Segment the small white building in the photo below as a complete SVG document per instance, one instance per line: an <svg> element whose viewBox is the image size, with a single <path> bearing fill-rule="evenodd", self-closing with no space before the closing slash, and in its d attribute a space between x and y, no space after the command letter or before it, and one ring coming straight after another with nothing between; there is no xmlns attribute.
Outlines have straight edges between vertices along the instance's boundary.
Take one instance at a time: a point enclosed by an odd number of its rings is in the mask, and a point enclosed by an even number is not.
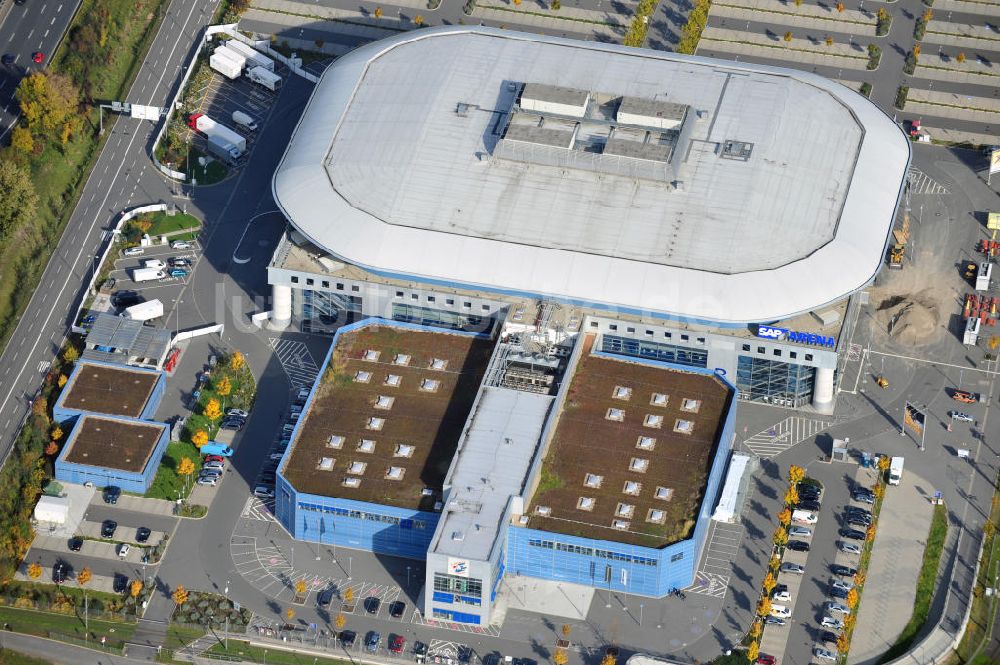
<svg viewBox="0 0 1000 665"><path fill-rule="evenodd" d="M34 510L34 518L37 522L62 526L66 521L69 513L70 504L68 498L64 497L42 496L39 500Z"/></svg>

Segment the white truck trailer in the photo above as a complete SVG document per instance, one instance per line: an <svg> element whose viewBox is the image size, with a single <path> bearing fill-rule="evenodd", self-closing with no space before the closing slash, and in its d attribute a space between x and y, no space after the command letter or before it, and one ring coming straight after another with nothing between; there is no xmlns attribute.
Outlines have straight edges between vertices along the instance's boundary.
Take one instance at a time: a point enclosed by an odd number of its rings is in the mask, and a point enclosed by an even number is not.
<svg viewBox="0 0 1000 665"><path fill-rule="evenodd" d="M212 54L220 54L238 63L242 69L247 67L247 59L243 54L235 50L228 48L225 44L217 46L214 50Z"/></svg>
<svg viewBox="0 0 1000 665"><path fill-rule="evenodd" d="M239 158L246 150L246 141L243 136L231 129L215 121L207 115L197 113L191 115L188 120L188 125L203 135L208 139L210 149L217 153L221 152L223 157L227 156L234 160Z"/></svg>
<svg viewBox="0 0 1000 665"><path fill-rule="evenodd" d="M164 313L163 303L159 300L155 299L126 308L122 313L122 317L127 319L139 321L147 321L160 318Z"/></svg>
<svg viewBox="0 0 1000 665"><path fill-rule="evenodd" d="M888 482L889 485L899 485L902 477L904 464L904 457L892 457L890 463Z"/></svg>
<svg viewBox="0 0 1000 665"><path fill-rule="evenodd" d="M262 67L253 67L247 70L247 75L250 80L272 91L276 91L280 88L282 81L282 77Z"/></svg>
<svg viewBox="0 0 1000 665"><path fill-rule="evenodd" d="M275 68L274 60L270 58L254 49L250 46L232 38L224 43L227 48L240 54L246 59L248 68L255 66L262 67L269 71L273 72Z"/></svg>
<svg viewBox="0 0 1000 665"><path fill-rule="evenodd" d="M235 80L241 76L243 72L243 65L236 60L231 58L226 51L221 50L212 54L209 61L210 67L217 72L231 80Z"/></svg>
<svg viewBox="0 0 1000 665"><path fill-rule="evenodd" d="M165 278L165 274L161 269L155 268L135 268L132 273L132 278L134 282L141 282L158 280Z"/></svg>

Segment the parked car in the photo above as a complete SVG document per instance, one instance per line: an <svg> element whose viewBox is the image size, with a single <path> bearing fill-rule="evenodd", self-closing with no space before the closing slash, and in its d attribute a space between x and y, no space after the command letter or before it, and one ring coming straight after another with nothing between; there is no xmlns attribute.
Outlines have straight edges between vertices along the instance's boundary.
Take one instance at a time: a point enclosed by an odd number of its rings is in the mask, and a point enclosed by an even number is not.
<svg viewBox="0 0 1000 665"><path fill-rule="evenodd" d="M220 477L223 473L221 469L208 467L209 468L202 468L202 469L199 475L204 476L211 476ZM218 464L216 463L209 463L212 464Z"/></svg>
<svg viewBox="0 0 1000 665"><path fill-rule="evenodd" d="M117 527L117 522L113 520L106 520L102 522L101 533L101 537L109 539L113 537L116 531Z"/></svg>
<svg viewBox="0 0 1000 665"><path fill-rule="evenodd" d="M833 643L835 644L838 640L838 636L834 633L830 631L822 631L820 635L819 641L823 643Z"/></svg>
<svg viewBox="0 0 1000 665"><path fill-rule="evenodd" d="M71 574L72 570L68 563L61 561L57 561L53 567L52 579L54 583L59 584L65 582Z"/></svg>
<svg viewBox="0 0 1000 665"><path fill-rule="evenodd" d="M812 537L813 533L811 529L807 527L797 526L792 526L789 530L789 536L794 537Z"/></svg>
<svg viewBox="0 0 1000 665"><path fill-rule="evenodd" d="M839 588L831 588L829 591L829 595L834 598L841 599L847 599L849 592Z"/></svg>
<svg viewBox="0 0 1000 665"><path fill-rule="evenodd" d="M857 490L852 493L852 499L859 502L871 505L875 503L875 497L873 493L866 491L861 491Z"/></svg>
<svg viewBox="0 0 1000 665"><path fill-rule="evenodd" d="M68 545L68 550L76 552L81 551L84 540L80 537L76 536L69 540Z"/></svg>
<svg viewBox="0 0 1000 665"><path fill-rule="evenodd" d="M249 413L244 410L235 408L231 408L226 411L226 417L236 417L246 419L249 417Z"/></svg>
<svg viewBox="0 0 1000 665"><path fill-rule="evenodd" d="M777 588L772 594L772 601L785 602L791 602L791 595L787 589L778 591Z"/></svg>
<svg viewBox="0 0 1000 665"><path fill-rule="evenodd" d="M414 641L413 652L417 663L421 663L425 662L426 657L428 650L428 645L420 641Z"/></svg>
<svg viewBox="0 0 1000 665"><path fill-rule="evenodd" d="M825 604L825 609L832 614L837 614L846 615L851 613L850 608L846 605L839 603L831 601L827 601Z"/></svg>
<svg viewBox="0 0 1000 665"><path fill-rule="evenodd" d="M836 575L843 577L853 577L857 572L856 568L851 567L838 564L832 564L830 567L831 572Z"/></svg>
<svg viewBox="0 0 1000 665"><path fill-rule="evenodd" d="M365 599L364 603L364 607L366 611L370 614L377 614L380 608L381 602L379 598L375 596L370 596Z"/></svg>
<svg viewBox="0 0 1000 665"><path fill-rule="evenodd" d="M375 631L369 631L366 636L365 644L366 651L373 652L377 651L381 637L379 632Z"/></svg>
<svg viewBox="0 0 1000 665"><path fill-rule="evenodd" d="M181 249L191 249L193 245L189 242L185 241L173 241L171 244L171 248L176 250Z"/></svg>
<svg viewBox="0 0 1000 665"><path fill-rule="evenodd" d="M806 552L810 551L810 545L808 542L797 540L791 540L786 544L786 548L795 551Z"/></svg>
<svg viewBox="0 0 1000 665"><path fill-rule="evenodd" d="M123 594L128 588L129 582L129 578L125 575L118 573L116 573L113 578L113 591L116 593Z"/></svg>
<svg viewBox="0 0 1000 665"><path fill-rule="evenodd" d="M217 477L206 477L202 476L196 481L198 485L209 486L213 487L217 485L218 479Z"/></svg>
<svg viewBox="0 0 1000 665"><path fill-rule="evenodd" d="M396 618L400 618L403 616L406 607L404 601L395 601L389 605L389 613L391 617Z"/></svg>
<svg viewBox="0 0 1000 665"><path fill-rule="evenodd" d="M405 648L406 640L402 635L395 634L390 637L389 650L393 653L398 654L402 653Z"/></svg>
<svg viewBox="0 0 1000 665"><path fill-rule="evenodd" d="M130 551L130 546L125 543L120 543L117 548L117 555L122 559L126 558Z"/></svg>
<svg viewBox="0 0 1000 665"><path fill-rule="evenodd" d="M120 495L121 491L117 486L109 486L104 488L102 495L104 502L112 505L116 504Z"/></svg>
<svg viewBox="0 0 1000 665"><path fill-rule="evenodd" d="M796 564L788 562L781 563L780 572L799 574L804 574L805 570L803 566Z"/></svg>
<svg viewBox="0 0 1000 665"><path fill-rule="evenodd" d="M782 618L789 618L791 615L791 610L789 607L782 605L778 605L774 604L776 605L772 605L770 614L777 617Z"/></svg>
<svg viewBox="0 0 1000 665"><path fill-rule="evenodd" d="M844 507L845 514L857 515L871 519L873 514L868 510L864 508L857 506L848 505Z"/></svg>
<svg viewBox="0 0 1000 665"><path fill-rule="evenodd" d="M849 554L860 555L861 549L858 545L851 543L843 541L838 541L838 547L841 551Z"/></svg>
<svg viewBox="0 0 1000 665"><path fill-rule="evenodd" d="M866 537L866 533L856 529L845 529L839 529L839 535L846 539L860 541L864 541Z"/></svg>
<svg viewBox="0 0 1000 665"><path fill-rule="evenodd" d="M317 606L323 608L328 607L332 601L334 596L334 589L328 588L320 591L317 595Z"/></svg>
<svg viewBox="0 0 1000 665"><path fill-rule="evenodd" d="M845 523L851 526L856 527L866 528L871 525L871 520L872 519L857 515L850 515L845 518Z"/></svg>
<svg viewBox="0 0 1000 665"><path fill-rule="evenodd" d="M147 527L139 527L136 531L136 543L146 543L149 539L151 535L151 530Z"/></svg>
<svg viewBox="0 0 1000 665"><path fill-rule="evenodd" d="M768 625L775 625L782 626L786 624L785 620L779 617L769 616L764 617L764 623Z"/></svg>
<svg viewBox="0 0 1000 665"><path fill-rule="evenodd" d="M838 631L842 630L844 625L841 620L830 616L824 616L821 621L821 626L827 628L834 629L832 630Z"/></svg>
<svg viewBox="0 0 1000 665"><path fill-rule="evenodd" d="M123 252L123 256L128 257L132 257L144 255L144 248L140 247L128 247Z"/></svg>
<svg viewBox="0 0 1000 665"><path fill-rule="evenodd" d="M187 277L189 274L189 270L182 268L176 267L170 269L168 274L172 277L179 278Z"/></svg>
<svg viewBox="0 0 1000 665"><path fill-rule="evenodd" d="M457 647L457 657L460 664L465 665L471 662L473 654L472 649L464 644ZM527 665L527 659L522 660L522 665Z"/></svg>
<svg viewBox="0 0 1000 665"><path fill-rule="evenodd" d="M243 427L245 422L241 419L234 419L228 418L223 420L220 426L221 429L235 431L240 431Z"/></svg>
<svg viewBox="0 0 1000 665"><path fill-rule="evenodd" d="M219 455L210 454L204 456L204 462L208 463L209 462L225 462L225 458Z"/></svg>
<svg viewBox="0 0 1000 665"><path fill-rule="evenodd" d="M4 65L10 65L14 63L16 59L16 55L12 53L4 53L0 58L0 62Z"/></svg>
<svg viewBox="0 0 1000 665"><path fill-rule="evenodd" d="M185 258L179 257L172 257L168 259L168 263L171 267L180 268L190 267L192 265L190 260Z"/></svg>
<svg viewBox="0 0 1000 665"><path fill-rule="evenodd" d="M810 511L817 512L821 510L821 505L819 502L812 500L808 500L804 501L799 501L796 505L797 510L805 510Z"/></svg>
<svg viewBox="0 0 1000 665"><path fill-rule="evenodd" d="M981 397L979 393L972 392L952 389L952 399L964 403L977 403L981 401Z"/></svg>
<svg viewBox="0 0 1000 665"><path fill-rule="evenodd" d="M267 499L274 498L274 490L263 485L257 485L253 491L254 496L258 498Z"/></svg>
<svg viewBox="0 0 1000 665"><path fill-rule="evenodd" d="M204 463L203 469L212 469L216 470L223 471L225 467L223 462L213 461Z"/></svg>
<svg viewBox="0 0 1000 665"><path fill-rule="evenodd" d="M356 638L356 632L349 630L344 630L339 633L337 638L343 646L349 648L353 646L355 642Z"/></svg>
<svg viewBox="0 0 1000 665"><path fill-rule="evenodd" d="M756 661L756 665L776 665L776 660L775 656L768 654L759 654L759 655Z"/></svg>
<svg viewBox="0 0 1000 665"><path fill-rule="evenodd" d="M831 582L831 587L842 590L847 591L851 590L854 586L854 582L838 579L832 579Z"/></svg>
<svg viewBox="0 0 1000 665"><path fill-rule="evenodd" d="M966 413L962 412L954 411L949 412L949 417L954 420L965 422L975 422L975 419L970 415Z"/></svg>
<svg viewBox="0 0 1000 665"><path fill-rule="evenodd" d="M826 660L835 661L837 658L836 654L831 651L824 648L816 647L813 652L814 656L822 660Z"/></svg>
<svg viewBox="0 0 1000 665"><path fill-rule="evenodd" d="M807 485L797 487L797 494L800 499L818 501L821 499L821 492L813 487Z"/></svg>

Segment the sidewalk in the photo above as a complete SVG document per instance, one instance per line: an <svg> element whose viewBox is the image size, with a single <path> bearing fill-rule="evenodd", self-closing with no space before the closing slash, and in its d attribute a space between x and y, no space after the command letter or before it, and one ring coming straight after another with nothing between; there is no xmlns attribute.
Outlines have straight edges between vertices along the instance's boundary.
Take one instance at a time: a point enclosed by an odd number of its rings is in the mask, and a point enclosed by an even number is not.
<svg viewBox="0 0 1000 665"><path fill-rule="evenodd" d="M950 23L946 21L932 20L927 27L923 41L928 44L937 44L971 48L982 48L990 50L997 50L1000 46L1000 34L987 28L982 24Z"/></svg>
<svg viewBox="0 0 1000 665"><path fill-rule="evenodd" d="M703 33L699 48L705 47L718 51L742 54L754 57L793 60L800 66L810 64L849 69L866 70L869 58L866 50L859 44L814 45L809 40L794 38L789 42L785 42L781 37L773 38L767 36L710 26Z"/></svg>
<svg viewBox="0 0 1000 665"><path fill-rule="evenodd" d="M120 509L133 511L150 514L165 516L174 516L174 503L170 501L129 495L123 493L119 498L116 507Z"/></svg>
<svg viewBox="0 0 1000 665"><path fill-rule="evenodd" d="M987 0L937 0L933 6L935 14L940 14L951 11L969 13L992 16L1000 16L1000 3Z"/></svg>
<svg viewBox="0 0 1000 665"><path fill-rule="evenodd" d="M789 6L777 0L729 0L723 3L713 3L711 11L713 16L717 16L814 29L839 33L850 33L875 37L876 27L874 19L857 10L846 10L842 13L833 12L814 5Z"/></svg>

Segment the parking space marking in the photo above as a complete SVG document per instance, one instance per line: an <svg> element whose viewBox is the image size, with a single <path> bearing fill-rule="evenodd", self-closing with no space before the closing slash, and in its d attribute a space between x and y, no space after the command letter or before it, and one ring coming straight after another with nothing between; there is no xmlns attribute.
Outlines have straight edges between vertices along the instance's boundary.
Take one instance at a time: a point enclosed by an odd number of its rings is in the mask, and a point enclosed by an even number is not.
<svg viewBox="0 0 1000 665"><path fill-rule="evenodd" d="M744 446L757 456L766 458L775 456L803 441L810 439L831 425L831 422L797 416L790 416L771 427L748 438L743 441Z"/></svg>
<svg viewBox="0 0 1000 665"><path fill-rule="evenodd" d="M478 626L424 618L419 610L415 610L412 617L411 622L418 625L441 629L480 635L488 635L494 637L500 637L501 626L495 625ZM440 640L431 640L430 645L437 643L444 645L457 643ZM433 651L433 647L429 647L429 654ZM464 645L458 642L459 646L464 646Z"/></svg>
<svg viewBox="0 0 1000 665"><path fill-rule="evenodd" d="M911 166L908 177L910 185L910 190L912 194L938 194L945 195L949 193L948 189L915 166Z"/></svg>
<svg viewBox="0 0 1000 665"><path fill-rule="evenodd" d="M706 547L693 583L683 591L720 598L725 597L732 570L732 561L738 552L745 528L741 525L712 521Z"/></svg>
<svg viewBox="0 0 1000 665"><path fill-rule="evenodd" d="M278 357L280 363L295 390L305 387L310 387L314 383L319 370L307 347L303 342L274 338L269 338L269 342Z"/></svg>

